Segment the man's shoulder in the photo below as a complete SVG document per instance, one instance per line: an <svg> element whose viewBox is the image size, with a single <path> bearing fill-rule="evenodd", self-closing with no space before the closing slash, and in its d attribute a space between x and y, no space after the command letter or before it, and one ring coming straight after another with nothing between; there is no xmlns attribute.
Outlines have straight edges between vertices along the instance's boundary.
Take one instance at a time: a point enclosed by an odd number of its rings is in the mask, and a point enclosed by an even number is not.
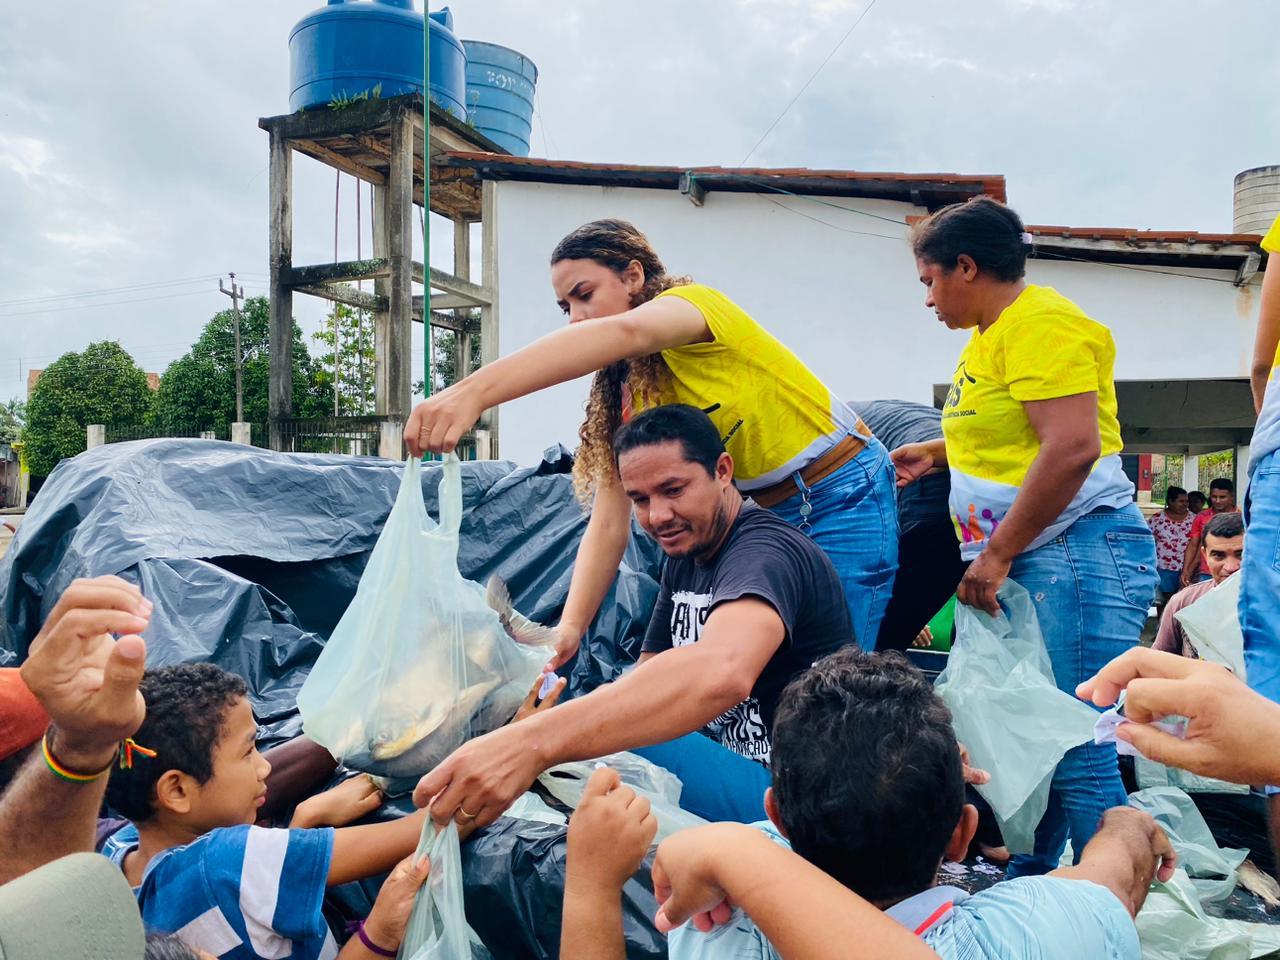
<svg viewBox="0 0 1280 960"><path fill-rule="evenodd" d="M966 947L976 947L982 955L1071 960L1082 956L1137 960L1141 954L1136 928L1125 907L1111 890L1089 881L1062 877L1040 876L1004 881L958 902L947 921L925 935L925 940L943 957L969 956Z"/></svg>
<svg viewBox="0 0 1280 960"><path fill-rule="evenodd" d="M762 547L774 547L781 551L796 552L802 555L825 556L820 547L809 537L790 523L770 510L749 502L744 504L729 539L717 560L733 555L736 561L738 553L754 552Z"/></svg>
<svg viewBox="0 0 1280 960"><path fill-rule="evenodd" d="M1166 615L1171 615L1202 598L1216 586L1214 580L1210 579L1194 583L1184 588L1170 598L1166 607Z"/></svg>

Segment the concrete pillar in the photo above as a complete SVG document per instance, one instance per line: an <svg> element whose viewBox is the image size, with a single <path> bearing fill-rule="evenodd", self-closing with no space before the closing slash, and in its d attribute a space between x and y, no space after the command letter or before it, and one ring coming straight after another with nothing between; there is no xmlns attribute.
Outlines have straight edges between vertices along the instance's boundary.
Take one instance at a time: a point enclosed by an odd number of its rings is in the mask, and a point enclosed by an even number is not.
<svg viewBox="0 0 1280 960"><path fill-rule="evenodd" d="M1182 486L1189 492L1198 488L1199 482L1199 458L1188 453L1184 457L1184 461L1182 475Z"/></svg>
<svg viewBox="0 0 1280 960"><path fill-rule="evenodd" d="M251 424L247 422L233 422L231 425L231 442L239 444L248 445L252 445L251 428Z"/></svg>
<svg viewBox="0 0 1280 960"><path fill-rule="evenodd" d="M399 461L404 460L403 433L403 425L399 420L389 419L382 421L380 425L379 446L379 457Z"/></svg>
<svg viewBox="0 0 1280 960"><path fill-rule="evenodd" d="M1248 474L1251 454L1251 448L1249 444L1237 444L1234 451L1234 463L1237 504L1243 506L1249 480Z"/></svg>
<svg viewBox="0 0 1280 960"><path fill-rule="evenodd" d="M488 460L493 459L492 452L492 436L490 431L486 429L481 428L474 431L475 441L475 460Z"/></svg>
<svg viewBox="0 0 1280 960"><path fill-rule="evenodd" d="M105 425L99 424L88 424L86 430L87 449L93 449L102 445L105 443Z"/></svg>
<svg viewBox="0 0 1280 960"><path fill-rule="evenodd" d="M199 438L203 440L217 440L216 431L200 431Z"/></svg>

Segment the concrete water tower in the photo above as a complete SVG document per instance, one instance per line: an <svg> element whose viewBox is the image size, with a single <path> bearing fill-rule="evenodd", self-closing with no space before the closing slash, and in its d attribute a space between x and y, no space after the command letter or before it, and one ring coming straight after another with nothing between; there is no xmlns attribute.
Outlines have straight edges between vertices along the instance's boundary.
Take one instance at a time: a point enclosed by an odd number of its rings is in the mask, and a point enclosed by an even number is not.
<svg viewBox="0 0 1280 960"><path fill-rule="evenodd" d="M1237 174L1234 180L1233 233L1265 234L1280 213L1280 165L1269 165L1249 169Z"/></svg>

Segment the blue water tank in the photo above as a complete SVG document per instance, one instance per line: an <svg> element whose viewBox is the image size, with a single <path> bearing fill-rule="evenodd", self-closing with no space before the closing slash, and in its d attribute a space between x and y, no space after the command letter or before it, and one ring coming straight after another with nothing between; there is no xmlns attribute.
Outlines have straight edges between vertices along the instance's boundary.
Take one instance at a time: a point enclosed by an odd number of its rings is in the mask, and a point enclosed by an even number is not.
<svg viewBox="0 0 1280 960"><path fill-rule="evenodd" d="M494 44L475 41L463 41L466 57L466 88L467 118L474 127L514 155L528 157L536 85L538 72L533 62L519 52Z"/></svg>
<svg viewBox="0 0 1280 960"><path fill-rule="evenodd" d="M296 111L358 96L379 87L378 96L385 98L423 90L423 19L410 0L329 0L327 5L307 15L294 26L289 37L291 77L290 110ZM466 87L465 52L452 31L452 15L447 7L430 15L430 99L462 120L466 120L465 93Z"/></svg>

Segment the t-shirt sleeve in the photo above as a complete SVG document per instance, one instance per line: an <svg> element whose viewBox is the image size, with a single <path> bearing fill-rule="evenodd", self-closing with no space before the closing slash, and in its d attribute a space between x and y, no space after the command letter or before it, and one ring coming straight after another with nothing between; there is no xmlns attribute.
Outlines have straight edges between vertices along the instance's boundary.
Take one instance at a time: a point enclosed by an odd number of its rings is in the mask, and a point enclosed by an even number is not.
<svg viewBox="0 0 1280 960"><path fill-rule="evenodd" d="M1182 654L1182 645L1181 638L1177 636L1176 628L1177 624L1174 615L1183 605L1174 595L1166 605L1162 613L1156 638L1152 646L1153 650L1178 654Z"/></svg>
<svg viewBox="0 0 1280 960"><path fill-rule="evenodd" d="M670 562L664 568L660 580L658 597L641 647L641 653L659 653L672 647L671 628L671 620L673 608L669 576Z"/></svg>
<svg viewBox="0 0 1280 960"><path fill-rule="evenodd" d="M1280 252L1280 216L1278 216L1262 240L1261 245L1263 249L1270 254L1272 254Z"/></svg>
<svg viewBox="0 0 1280 960"><path fill-rule="evenodd" d="M1059 877L1041 876L1006 881L959 902L948 920L933 927L923 936L926 943L946 946L945 956L1059 956L1062 944L1072 944L1072 955L1107 960L1140 960L1141 952L1136 926L1118 897L1106 888L1089 881Z"/></svg>
<svg viewBox="0 0 1280 960"><path fill-rule="evenodd" d="M806 568L798 563L794 550L766 530L747 531L733 543L718 564L712 587L712 602L709 615L722 604L750 597L760 599L773 607L784 625L784 643L790 643L793 628L805 608L806 594L803 576Z"/></svg>
<svg viewBox="0 0 1280 960"><path fill-rule="evenodd" d="M242 842L234 831L215 831L206 854L207 861L221 861L220 877L234 877L234 871L227 870L225 861L238 855L241 861L236 894L238 908L255 951L261 956L283 956L284 941L325 937L328 928L321 912L333 847L333 829L273 829L249 827Z"/></svg>
<svg viewBox="0 0 1280 960"><path fill-rule="evenodd" d="M1099 337L1110 335L1086 325L1090 322L1066 316L1059 317L1040 314L1021 321L1005 335L1005 377L1010 395L1019 402L1052 399L1099 391L1100 383Z"/></svg>
<svg viewBox="0 0 1280 960"><path fill-rule="evenodd" d="M755 321L727 296L718 290L699 284L689 284L671 288L658 295L677 297L685 300L697 308L702 315L717 345L724 348L740 349L757 327ZM678 349L685 350L709 347L713 344L692 344Z"/></svg>

